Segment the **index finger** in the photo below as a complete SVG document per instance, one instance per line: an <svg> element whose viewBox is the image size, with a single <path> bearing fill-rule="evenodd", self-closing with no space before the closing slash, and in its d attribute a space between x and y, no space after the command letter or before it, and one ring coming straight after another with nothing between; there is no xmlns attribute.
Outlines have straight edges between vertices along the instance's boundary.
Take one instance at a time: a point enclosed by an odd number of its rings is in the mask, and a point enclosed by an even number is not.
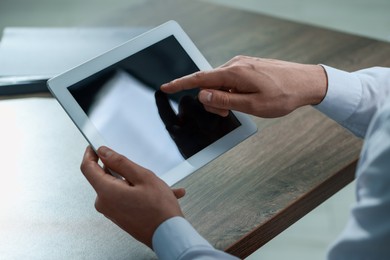
<svg viewBox="0 0 390 260"><path fill-rule="evenodd" d="M167 93L173 93L178 92L183 90L187 90L195 88L201 88L220 89L226 87L228 83L229 75L224 68L218 68L213 70L205 71L199 71L174 80L161 86L161 90Z"/></svg>

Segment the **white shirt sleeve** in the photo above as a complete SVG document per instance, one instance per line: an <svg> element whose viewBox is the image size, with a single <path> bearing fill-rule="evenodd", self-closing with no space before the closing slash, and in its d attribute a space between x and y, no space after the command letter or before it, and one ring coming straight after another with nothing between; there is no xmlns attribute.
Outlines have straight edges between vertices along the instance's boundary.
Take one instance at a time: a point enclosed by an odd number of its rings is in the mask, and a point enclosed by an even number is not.
<svg viewBox="0 0 390 260"><path fill-rule="evenodd" d="M350 73L324 66L328 76L328 92L322 103L315 107L357 135L365 138L356 174L356 195L357 199L351 211L349 220L343 232L331 247L328 253L328 259L333 260L354 259L390 259L390 249L389 245L390 237L390 148L390 68L371 68Z"/></svg>
<svg viewBox="0 0 390 260"><path fill-rule="evenodd" d="M367 132L364 143L356 174L356 203L353 205L348 222L343 232L338 239L332 246L328 255L328 259L334 260L351 259L357 260L362 259L390 259L390 159L390 97L388 97L388 103L384 106L380 108L373 118Z"/></svg>
<svg viewBox="0 0 390 260"><path fill-rule="evenodd" d="M351 73L339 70L328 66L322 65L327 73L328 79L328 88L326 96L322 102L315 107L322 112L346 128L359 137L364 137L367 131L368 125L376 112L384 103L386 99L390 94L390 68L375 67L357 71Z"/></svg>
<svg viewBox="0 0 390 260"><path fill-rule="evenodd" d="M155 232L152 239L153 248L159 260L194 260L192 259L201 260L211 260L224 259L228 260L237 258L214 248L197 232L187 220L181 217L174 217L167 220L160 225Z"/></svg>

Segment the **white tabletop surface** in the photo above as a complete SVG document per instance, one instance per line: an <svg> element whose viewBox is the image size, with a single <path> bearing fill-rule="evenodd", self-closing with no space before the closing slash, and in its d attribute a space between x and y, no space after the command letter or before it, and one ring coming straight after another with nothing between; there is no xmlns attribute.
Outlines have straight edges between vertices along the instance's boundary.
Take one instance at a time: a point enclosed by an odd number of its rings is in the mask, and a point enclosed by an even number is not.
<svg viewBox="0 0 390 260"><path fill-rule="evenodd" d="M57 102L51 98L32 98L26 99L0 100L0 177L0 259L129 259L129 255L135 257L139 249L145 257L145 249L150 251L149 257L154 258L152 251L141 245L95 210L94 205L95 193L80 171L79 166L87 143Z"/></svg>

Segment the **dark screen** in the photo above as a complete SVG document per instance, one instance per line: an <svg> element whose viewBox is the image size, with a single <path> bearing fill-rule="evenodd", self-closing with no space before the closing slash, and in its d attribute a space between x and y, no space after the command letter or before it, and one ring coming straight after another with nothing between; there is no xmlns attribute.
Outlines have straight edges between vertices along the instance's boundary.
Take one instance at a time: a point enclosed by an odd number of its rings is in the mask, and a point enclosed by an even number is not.
<svg viewBox="0 0 390 260"><path fill-rule="evenodd" d="M172 95L167 95L159 90L161 84L200 70L177 41L173 35L165 39L146 48L68 88L70 92L87 115L93 124L109 146L139 164L152 170L157 174L165 172L209 145L239 126L241 124L231 112L226 118L205 111L202 104L197 99L198 90L183 91Z"/></svg>

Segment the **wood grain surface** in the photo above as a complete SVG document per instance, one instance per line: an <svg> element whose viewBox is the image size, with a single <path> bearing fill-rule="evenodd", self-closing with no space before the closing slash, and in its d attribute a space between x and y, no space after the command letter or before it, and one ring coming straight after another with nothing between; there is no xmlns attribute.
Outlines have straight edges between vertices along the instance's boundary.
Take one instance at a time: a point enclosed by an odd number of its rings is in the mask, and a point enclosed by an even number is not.
<svg viewBox="0 0 390 260"><path fill-rule="evenodd" d="M180 202L186 217L203 236L214 246L242 258L249 255L339 190L353 179L356 162L363 142L312 107L304 107L282 118L274 119L253 118L259 129L258 133L180 182L175 186L186 188L187 194ZM169 20L176 20L181 25L211 64L215 66L221 65L236 55L246 55L287 60L304 63L325 64L349 71L371 66L390 66L390 45L387 43L283 20L245 11L236 10L200 1L182 1L176 0L154 1L144 0L131 4L114 17L91 20L89 25L100 26L148 26L153 27ZM147 259L155 257L151 251L144 246L134 241L127 245L130 254L129 259Z"/></svg>

